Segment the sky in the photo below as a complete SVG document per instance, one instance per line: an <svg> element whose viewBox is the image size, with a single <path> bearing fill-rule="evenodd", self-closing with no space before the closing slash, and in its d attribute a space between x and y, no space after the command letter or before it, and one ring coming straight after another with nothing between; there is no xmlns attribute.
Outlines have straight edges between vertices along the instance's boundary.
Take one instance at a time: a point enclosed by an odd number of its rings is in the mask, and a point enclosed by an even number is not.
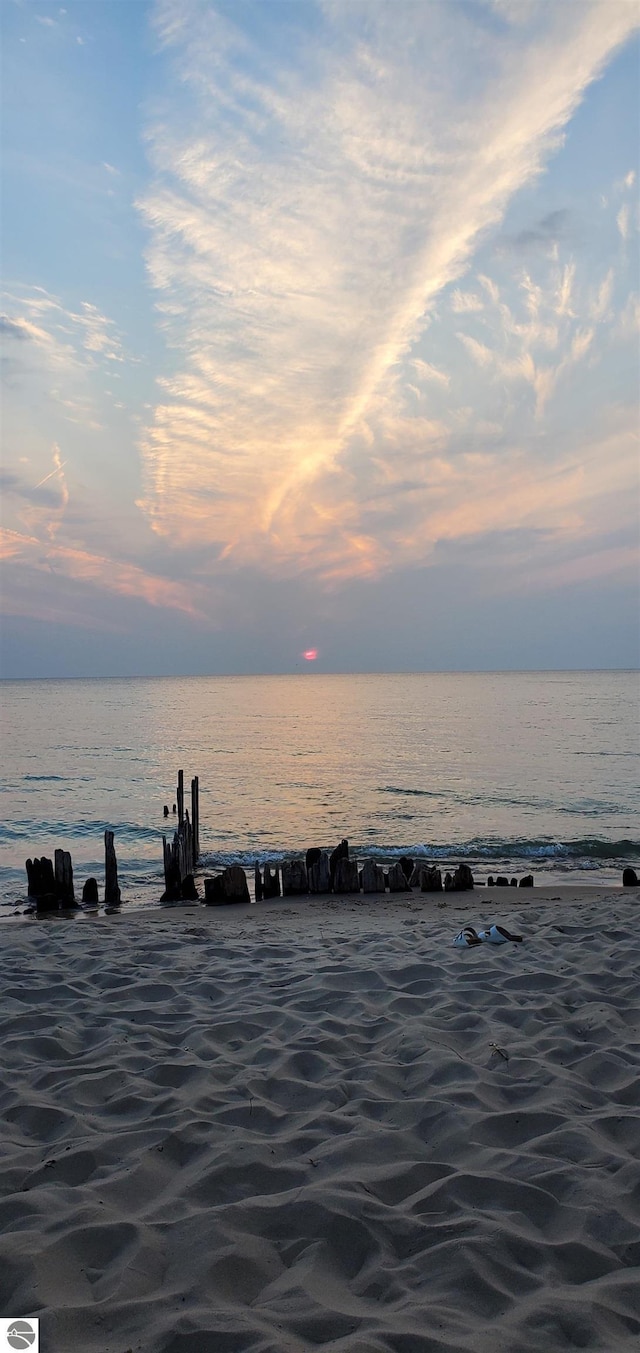
<svg viewBox="0 0 640 1353"><path fill-rule="evenodd" d="M64 5L5 0L2 9L2 674L7 677L166 675L246 672L544 669L636 666L638 661L639 385L639 13L635 0L74 0Z"/></svg>

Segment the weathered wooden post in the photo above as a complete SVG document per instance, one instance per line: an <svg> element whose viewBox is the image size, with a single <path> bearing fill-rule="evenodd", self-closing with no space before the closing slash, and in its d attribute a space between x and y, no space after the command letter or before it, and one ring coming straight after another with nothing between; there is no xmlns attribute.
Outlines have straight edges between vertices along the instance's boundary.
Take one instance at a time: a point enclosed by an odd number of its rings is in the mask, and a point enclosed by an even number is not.
<svg viewBox="0 0 640 1353"><path fill-rule="evenodd" d="M120 889L118 885L117 862L114 846L114 831L105 830L105 905L110 906L118 906L121 901Z"/></svg>
<svg viewBox="0 0 640 1353"><path fill-rule="evenodd" d="M178 771L177 798L178 824L171 843L163 835L163 857L165 885L164 901L176 901L182 899L192 899L197 896L193 879L193 872L199 857L199 779L195 776L191 781L191 818L184 806L184 774L182 769Z"/></svg>
<svg viewBox="0 0 640 1353"><path fill-rule="evenodd" d="M54 861L55 890L62 906L75 906L75 900L72 862L70 852L55 848Z"/></svg>
<svg viewBox="0 0 640 1353"><path fill-rule="evenodd" d="M196 864L200 854L199 845L199 777L194 777L191 781L191 821L193 840L193 863Z"/></svg>
<svg viewBox="0 0 640 1353"><path fill-rule="evenodd" d="M53 896L55 892L55 881L52 861L48 857L30 859L26 860L26 867L28 882L28 895L36 899L46 896Z"/></svg>

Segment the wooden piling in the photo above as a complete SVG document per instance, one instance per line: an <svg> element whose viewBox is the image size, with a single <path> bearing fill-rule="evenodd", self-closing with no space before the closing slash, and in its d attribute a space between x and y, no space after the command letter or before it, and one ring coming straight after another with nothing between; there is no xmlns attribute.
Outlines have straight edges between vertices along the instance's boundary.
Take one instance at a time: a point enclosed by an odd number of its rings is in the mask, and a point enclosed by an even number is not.
<svg viewBox="0 0 640 1353"><path fill-rule="evenodd" d="M110 906L118 906L121 901L121 895L118 883L117 862L114 846L114 831L105 830L104 840L105 844L105 905Z"/></svg>
<svg viewBox="0 0 640 1353"><path fill-rule="evenodd" d="M194 777L191 781L191 820L193 840L194 865L197 861L200 853L199 848L199 777Z"/></svg>
<svg viewBox="0 0 640 1353"><path fill-rule="evenodd" d="M54 858L55 890L62 906L75 906L75 901L72 862L70 852L56 848Z"/></svg>
<svg viewBox="0 0 640 1353"><path fill-rule="evenodd" d="M199 779L195 776L191 781L191 817L184 807L184 773L182 769L178 773L177 795L178 813L178 827L170 843L163 835L163 857L165 884L164 900L179 900L184 896L183 883L192 876L199 857ZM194 889L191 883L190 897Z"/></svg>

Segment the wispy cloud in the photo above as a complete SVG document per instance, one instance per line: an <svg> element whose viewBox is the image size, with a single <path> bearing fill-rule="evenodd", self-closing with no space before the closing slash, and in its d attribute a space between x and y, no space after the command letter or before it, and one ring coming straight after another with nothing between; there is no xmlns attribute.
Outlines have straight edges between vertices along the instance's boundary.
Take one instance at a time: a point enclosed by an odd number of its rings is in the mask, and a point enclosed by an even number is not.
<svg viewBox="0 0 640 1353"><path fill-rule="evenodd" d="M403 417L403 401L426 383L447 386L442 362L428 360L422 342L446 287L461 278L484 231L499 226L512 195L538 175L591 81L636 25L632 7L618 3L533 7L537 22L529 28L502 6L510 25L498 40L466 10L455 10L460 67L443 73L453 14L446 5L323 5L325 29L304 45L294 26L289 36L297 58L266 63L248 31L208 6L164 0L157 8L157 36L175 60L176 87L149 126L149 145L157 180L139 205L150 232L148 265L165 331L178 356L176 373L167 379L142 448L146 482L142 505L157 531L175 543L209 541L222 557L288 571L306 567L333 577L391 566L408 549L383 522L369 519L368 487L401 449L416 463L420 488L416 523L406 534L418 559L438 517L438 487L430 483L430 459L443 460L443 437ZM458 314L497 304L486 288L456 292ZM567 225L558 211L541 221L528 244L555 241ZM556 318L571 314L572 274L564 273L557 284ZM509 360L525 380L536 383L530 352L525 345ZM490 367L490 347L478 334L462 337L480 365ZM572 337L571 361L578 362L589 348L587 328ZM460 494L468 494L475 483L456 466ZM467 75L472 95L459 107Z"/></svg>
<svg viewBox="0 0 640 1353"><path fill-rule="evenodd" d="M27 571L45 572L86 584L101 591L123 597L140 598L153 607L177 609L192 617L207 618L197 609L196 598L202 594L202 589L153 574L134 564L58 542L54 538L44 541L39 537L0 528L0 559L18 564L22 577ZM11 587L5 586L4 596L10 607Z"/></svg>
<svg viewBox="0 0 640 1353"><path fill-rule="evenodd" d="M89 301L82 301L78 310L65 307L59 299L38 286L28 287L15 287L5 292L2 300L7 310L0 318L0 330L6 338L30 341L39 352L44 363L50 370L73 372L93 368L104 362L124 362L122 342L115 323Z"/></svg>
<svg viewBox="0 0 640 1353"><path fill-rule="evenodd" d="M525 254L540 251L557 256L558 245L571 242L573 232L573 222L571 213L566 209L557 209L543 217L532 226L510 237L505 235L500 242L501 247Z"/></svg>

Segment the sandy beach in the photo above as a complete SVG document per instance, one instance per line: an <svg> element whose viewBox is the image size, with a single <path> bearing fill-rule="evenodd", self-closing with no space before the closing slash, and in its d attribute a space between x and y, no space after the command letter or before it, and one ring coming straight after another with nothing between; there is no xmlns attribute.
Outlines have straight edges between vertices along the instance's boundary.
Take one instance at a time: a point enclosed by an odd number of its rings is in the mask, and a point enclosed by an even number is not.
<svg viewBox="0 0 640 1353"><path fill-rule="evenodd" d="M521 1353L570 1349L635 1350L640 1332L639 889L551 888L529 890L482 889L437 900L423 895L280 900L259 906L210 908L15 922L3 925L4 962L0 1280L2 1315L39 1318L42 1353L309 1353ZM501 922L524 936L523 943L455 950L450 942L462 925Z"/></svg>

